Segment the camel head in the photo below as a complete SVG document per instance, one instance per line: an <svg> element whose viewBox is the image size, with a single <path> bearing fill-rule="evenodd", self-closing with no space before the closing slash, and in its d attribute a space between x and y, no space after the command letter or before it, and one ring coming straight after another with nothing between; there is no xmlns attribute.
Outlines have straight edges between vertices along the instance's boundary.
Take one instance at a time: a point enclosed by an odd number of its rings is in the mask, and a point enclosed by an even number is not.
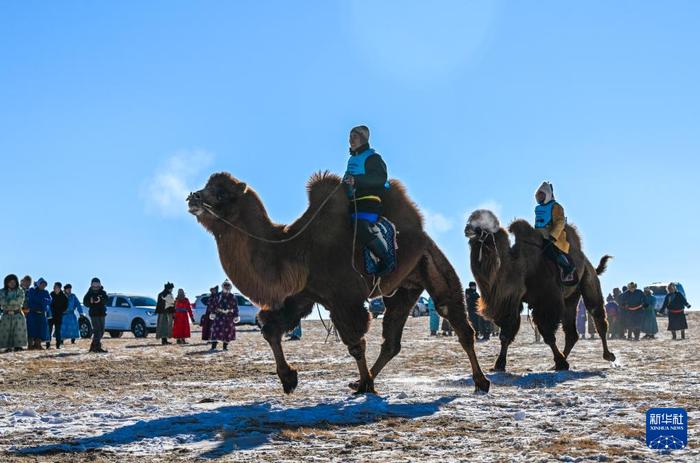
<svg viewBox="0 0 700 463"><path fill-rule="evenodd" d="M248 191L247 184L238 180L227 173L215 173L209 179L205 187L198 191L190 193L187 199L190 213L196 216L199 222L207 228L211 230L216 222L216 216L222 217L229 221L235 221L238 217L240 213L240 206L241 200Z"/></svg>
<svg viewBox="0 0 700 463"><path fill-rule="evenodd" d="M465 235L470 241L473 239L477 239L485 234L496 234L500 228L500 222L494 213L485 209L480 209L475 211L469 216L465 229Z"/></svg>
<svg viewBox="0 0 700 463"><path fill-rule="evenodd" d="M487 283L494 280L501 265L501 259L499 245L504 238L500 222L494 213L488 210L482 209L474 211L469 217L465 229L465 236L468 238L471 249L471 260L472 270L482 290ZM505 235L505 245L507 246L508 239Z"/></svg>

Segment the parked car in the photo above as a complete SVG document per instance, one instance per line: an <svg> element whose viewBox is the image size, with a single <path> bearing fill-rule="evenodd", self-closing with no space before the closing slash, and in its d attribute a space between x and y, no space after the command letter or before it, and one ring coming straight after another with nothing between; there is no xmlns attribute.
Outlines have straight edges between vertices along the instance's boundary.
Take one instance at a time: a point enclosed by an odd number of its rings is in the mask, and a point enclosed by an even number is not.
<svg viewBox="0 0 700 463"><path fill-rule="evenodd" d="M157 316L155 312L156 301L152 298L143 296L120 294L108 294L108 303L106 307L105 330L113 338L120 338L125 331L130 331L138 338L146 338L149 332L155 332L157 321ZM92 323L88 317L81 316L79 320L79 328L82 338L90 337L92 333Z"/></svg>
<svg viewBox="0 0 700 463"><path fill-rule="evenodd" d="M421 296L416 303L411 311L411 316L415 317L424 316L428 316L429 312L428 307L428 299L422 296Z"/></svg>
<svg viewBox="0 0 700 463"><path fill-rule="evenodd" d="M379 315L383 314L385 310L385 306L382 297L377 297L379 298L372 299L369 304L369 311L374 319L378 318Z"/></svg>
<svg viewBox="0 0 700 463"><path fill-rule="evenodd" d="M239 321L238 325L255 325L260 326L258 320L257 315L260 309L244 296L238 293L234 293L238 304L240 321ZM196 297L193 307L193 314L195 321L195 323L201 326L203 318L206 312L207 305L210 295L208 294L203 294Z"/></svg>
<svg viewBox="0 0 700 463"><path fill-rule="evenodd" d="M650 288L656 300L655 308L657 312L660 310L663 305L664 300L668 292L667 288L670 282L656 282L658 283L653 283L644 287L644 289ZM676 286L678 292L686 296L682 283L674 282Z"/></svg>

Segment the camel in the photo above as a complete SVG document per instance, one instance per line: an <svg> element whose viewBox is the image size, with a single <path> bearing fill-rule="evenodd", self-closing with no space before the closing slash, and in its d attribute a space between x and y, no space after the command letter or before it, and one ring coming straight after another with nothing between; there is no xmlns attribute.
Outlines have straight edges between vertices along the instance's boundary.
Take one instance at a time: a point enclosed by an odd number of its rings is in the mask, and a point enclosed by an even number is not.
<svg viewBox="0 0 700 463"><path fill-rule="evenodd" d="M441 315L450 321L470 362L476 390L487 392L490 385L479 365L474 347L475 341L474 330L467 320L461 283L454 269L432 239L424 232L421 215L399 181L392 179L384 200L384 215L395 224L399 234L398 264L395 271L381 279L373 296L383 295L386 310L383 321L383 341L379 355L371 369L367 366L365 337L371 318L364 305L373 287L372 278L360 273L362 259L360 247L353 244L353 229L348 212L351 204L337 175L326 172L313 175L307 185L309 207L294 223L285 226L271 222L258 194L245 183L226 173L213 174L203 189L188 196L189 211L214 236L223 270L240 291L262 308L258 316L263 335L273 351L277 372L285 393L292 393L298 384L298 372L286 362L281 342L283 334L311 312L316 302L327 308L339 335L357 364L360 378L350 386L358 393L375 393L374 380L389 361L400 352L403 329L410 311L424 289L432 296Z"/></svg>
<svg viewBox="0 0 700 463"><path fill-rule="evenodd" d="M615 356L608 348L606 335L608 326L599 277L605 270L610 256L604 255L596 269L582 252L580 237L575 227L567 225L566 231L570 249L570 255L576 264L579 281L576 286L562 287L558 275L558 269L542 252L544 241L542 235L525 220L515 220L508 228L515 237L515 244L511 247L508 234L500 225L498 218L490 210L475 210L469 217L465 230L471 250L470 260L472 272L481 290L482 302L481 311L483 316L495 322L501 329L500 335L501 349L492 371L505 371L507 352L519 329L523 301L531 307L534 322L544 341L552 350L556 370L569 370L567 358L579 338L576 328L576 313L578 300L581 296L588 311L594 318L597 331L601 337L604 359L614 362ZM565 335L565 345L563 353L557 348L555 334L561 322Z"/></svg>

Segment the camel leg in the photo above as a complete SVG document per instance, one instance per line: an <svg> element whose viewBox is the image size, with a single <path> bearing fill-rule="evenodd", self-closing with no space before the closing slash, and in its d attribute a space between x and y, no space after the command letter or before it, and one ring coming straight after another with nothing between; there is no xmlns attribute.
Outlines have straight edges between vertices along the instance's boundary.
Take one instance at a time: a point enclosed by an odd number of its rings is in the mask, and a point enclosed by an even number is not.
<svg viewBox="0 0 700 463"><path fill-rule="evenodd" d="M492 371L506 372L507 355L508 349L520 329L521 317L519 311L515 316L502 321L499 326L501 327L499 338L501 345L499 355L492 369Z"/></svg>
<svg viewBox="0 0 700 463"><path fill-rule="evenodd" d="M423 284L435 301L436 307L441 316L447 318L457 335L460 343L467 354L470 361L475 387L477 391L489 392L490 383L481 370L475 351L475 333L467 318L464 295L460 281L453 267L435 244L431 242L426 250L426 254L421 262L420 270Z"/></svg>
<svg viewBox="0 0 700 463"><path fill-rule="evenodd" d="M559 305L555 302L549 300L548 303L537 302L533 310L533 318L538 329L542 335L543 341L549 346L552 351L555 365L554 370L569 370L569 365L566 359L559 350L556 344L556 338L555 334L560 322L562 314L562 307L556 307L548 312L541 309L544 307L549 307L553 305Z"/></svg>
<svg viewBox="0 0 700 463"><path fill-rule="evenodd" d="M562 324L565 335L565 345L563 353L564 357L567 359L571 351L579 339L579 336L576 327L576 319L578 302L580 295L577 291L575 294L566 299L564 311L562 318Z"/></svg>
<svg viewBox="0 0 700 463"><path fill-rule="evenodd" d="M282 338L285 332L296 326L300 319L310 313L313 306L313 301L309 299L298 296L291 296L286 299L283 306L277 310L261 310L257 317L262 325L262 335L269 344L273 353L276 365L276 371L281 381L285 393L290 394L295 390L298 384L298 377L297 370L292 367L287 363L282 347Z"/></svg>
<svg viewBox="0 0 700 463"><path fill-rule="evenodd" d="M608 361L614 362L616 358L614 354L608 348L607 336L608 324L600 282L597 275L590 271L587 271L580 285L584 302L589 314L593 316L597 332L601 338L603 349L603 358Z"/></svg>
<svg viewBox="0 0 700 463"><path fill-rule="evenodd" d="M401 288L390 298L384 298L386 310L383 319L383 341L380 353L377 359L371 369L372 378L376 378L377 376L390 360L394 358L401 351L401 341L403 330L411 309L422 292L424 288Z"/></svg>
<svg viewBox="0 0 700 463"><path fill-rule="evenodd" d="M356 394L371 393L375 393L373 377L368 369L366 358L366 342L365 335L369 328L371 316L362 303L358 303L355 310L348 307L340 308L336 310L334 306L330 308L331 319L339 334L343 342L348 348L349 353L356 361L360 376L358 383L351 383L350 387L356 390Z"/></svg>

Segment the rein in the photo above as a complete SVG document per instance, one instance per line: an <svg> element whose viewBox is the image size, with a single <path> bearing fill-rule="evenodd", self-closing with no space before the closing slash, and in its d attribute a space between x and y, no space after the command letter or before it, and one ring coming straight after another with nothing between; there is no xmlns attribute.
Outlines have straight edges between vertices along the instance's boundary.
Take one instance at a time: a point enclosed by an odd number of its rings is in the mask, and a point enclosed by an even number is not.
<svg viewBox="0 0 700 463"><path fill-rule="evenodd" d="M280 244L292 241L305 232L312 223L318 216L323 208L337 191L344 185L341 181L323 201L306 224L296 233L292 236L284 239L274 240L255 235L229 221L213 211L212 206L206 203L202 203L203 209L207 212L231 227L242 233L252 239L266 243L273 244ZM356 248L357 226L357 219L354 220L351 261L352 269L357 273L369 292L366 301L378 289L381 296L391 297L397 292L395 291L390 295L385 296L381 291L380 285L381 283L381 277L377 278L373 283L373 287L370 288L362 273L356 268L354 260ZM353 204L357 216L357 205L353 191Z"/></svg>
<svg viewBox="0 0 700 463"><path fill-rule="evenodd" d="M271 244L279 244L289 242L299 237L311 224L318 216L323 208L332 197L343 185L342 182L338 184L324 200L306 224L296 233L292 236L284 239L274 240L251 234L251 233L227 220L213 211L212 206L206 203L201 203L204 210L228 225L252 239Z"/></svg>

